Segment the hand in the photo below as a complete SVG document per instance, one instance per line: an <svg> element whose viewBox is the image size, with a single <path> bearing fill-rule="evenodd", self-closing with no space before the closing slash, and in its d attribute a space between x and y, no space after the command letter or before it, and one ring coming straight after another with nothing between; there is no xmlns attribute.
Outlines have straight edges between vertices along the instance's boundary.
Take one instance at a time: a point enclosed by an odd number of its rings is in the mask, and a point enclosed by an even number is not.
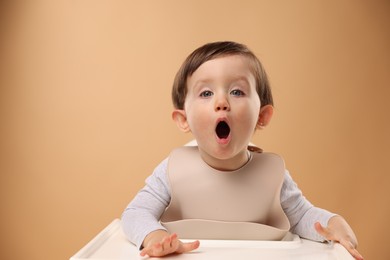
<svg viewBox="0 0 390 260"><path fill-rule="evenodd" d="M328 240L337 242L344 246L353 257L358 260L363 260L363 258L357 250L356 248L358 243L355 235L351 228L345 220L340 216L333 216L329 221L327 227L324 227L318 222L315 223L315 228L317 232Z"/></svg>
<svg viewBox="0 0 390 260"><path fill-rule="evenodd" d="M160 257L175 253L180 253L178 254L189 252L198 248L200 244L198 240L193 242L188 243L184 243L180 241L175 233L170 235L166 231L158 230L148 235L145 239L146 243L144 242L146 246L141 250L140 254L141 256Z"/></svg>

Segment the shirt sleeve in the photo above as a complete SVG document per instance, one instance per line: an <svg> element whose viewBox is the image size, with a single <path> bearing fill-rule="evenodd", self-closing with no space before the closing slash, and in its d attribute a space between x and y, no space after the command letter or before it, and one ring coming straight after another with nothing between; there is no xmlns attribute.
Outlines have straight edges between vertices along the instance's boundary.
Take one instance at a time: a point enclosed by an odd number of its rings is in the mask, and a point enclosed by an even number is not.
<svg viewBox="0 0 390 260"><path fill-rule="evenodd" d="M281 191L281 203L282 207L290 222L291 226L290 231L304 238L316 241L323 241L326 239L318 234L314 227L314 222L320 222L322 226L327 226L328 222L330 218L337 215L326 210L313 206L303 195L301 191L293 180L289 172L286 169L284 180Z"/></svg>
<svg viewBox="0 0 390 260"><path fill-rule="evenodd" d="M167 207L170 201L170 194L168 182L166 174L167 164L168 160L166 159L158 165L151 176L148 177L145 182L145 186L140 190L124 211L121 218L122 228L127 238L139 248L141 248L143 242L146 236L153 231L158 230L167 230L160 224L159 220L166 207Z"/></svg>

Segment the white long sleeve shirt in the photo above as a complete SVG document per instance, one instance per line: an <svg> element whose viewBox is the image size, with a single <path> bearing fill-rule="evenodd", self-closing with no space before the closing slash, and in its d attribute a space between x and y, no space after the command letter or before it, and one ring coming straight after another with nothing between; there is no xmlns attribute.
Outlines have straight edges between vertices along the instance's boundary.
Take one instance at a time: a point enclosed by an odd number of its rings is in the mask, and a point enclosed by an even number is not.
<svg viewBox="0 0 390 260"><path fill-rule="evenodd" d="M122 214L122 227L127 238L139 248L141 247L143 241L148 234L156 230L166 230L159 222L160 218L170 201L171 196L167 172L168 159L164 159L155 169L152 175L146 179L146 185L141 189ZM301 191L291 177L286 169L280 197L281 204L284 211L289 220L291 226L290 231L304 238L316 241L324 241L324 238L318 234L314 228L314 222L320 222L322 226L326 226L330 218L335 215L326 210L313 206L303 195Z"/></svg>

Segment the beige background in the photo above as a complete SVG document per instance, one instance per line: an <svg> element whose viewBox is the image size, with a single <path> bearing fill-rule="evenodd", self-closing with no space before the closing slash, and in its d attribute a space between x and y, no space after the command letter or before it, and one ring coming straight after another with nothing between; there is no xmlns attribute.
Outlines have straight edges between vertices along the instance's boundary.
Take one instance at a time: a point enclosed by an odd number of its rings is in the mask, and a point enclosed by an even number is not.
<svg viewBox="0 0 390 260"><path fill-rule="evenodd" d="M308 199L317 205L343 215L355 230L360 242L359 250L368 259L390 259L388 240L390 213L389 140L390 5L390 1L310 1L95 1L13 1L19 4L1 4L0 27L0 176L1 224L0 259L68 259L113 219L120 217L122 210L142 186L144 180L171 149L191 140L191 136L180 133L170 118L171 109L170 90L173 77L184 58L195 48L209 41L234 40L247 44L263 62L270 77L276 103L276 112L270 127L255 134L253 141L268 151L278 152L285 157L288 168Z"/></svg>

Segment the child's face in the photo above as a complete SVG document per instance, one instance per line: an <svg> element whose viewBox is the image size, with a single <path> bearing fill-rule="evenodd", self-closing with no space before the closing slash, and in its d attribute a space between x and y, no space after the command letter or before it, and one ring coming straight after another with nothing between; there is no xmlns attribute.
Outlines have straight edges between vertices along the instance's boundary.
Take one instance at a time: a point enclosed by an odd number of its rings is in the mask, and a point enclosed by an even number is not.
<svg viewBox="0 0 390 260"><path fill-rule="evenodd" d="M185 131L191 131L197 141L202 158L210 165L215 168L223 170L233 170L239 168L248 161L247 146L259 121L260 109L260 100L256 88L255 79L250 69L250 64L248 58L238 55L231 55L218 58L205 62L187 79L187 84L188 92L186 97L184 110L176 110L173 115L180 128Z"/></svg>

